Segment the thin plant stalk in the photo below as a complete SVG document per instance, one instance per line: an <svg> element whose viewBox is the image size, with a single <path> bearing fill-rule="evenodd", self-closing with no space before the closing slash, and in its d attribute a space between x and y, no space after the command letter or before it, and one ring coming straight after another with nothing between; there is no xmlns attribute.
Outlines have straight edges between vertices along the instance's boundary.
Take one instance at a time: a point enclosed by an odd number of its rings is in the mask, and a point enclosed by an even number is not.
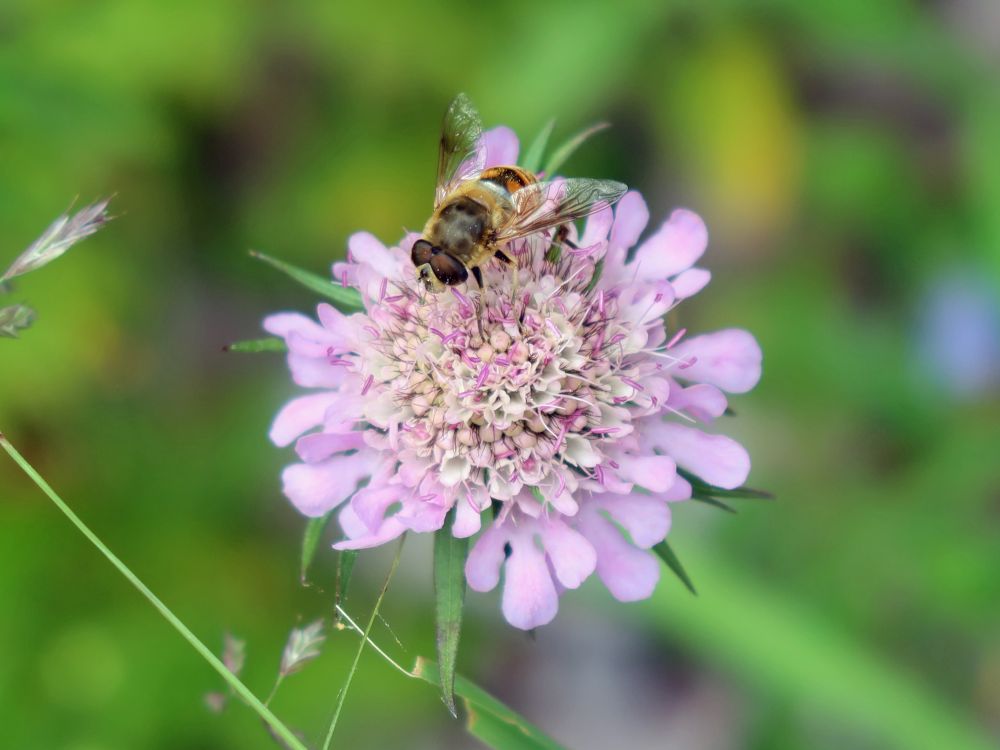
<svg viewBox="0 0 1000 750"><path fill-rule="evenodd" d="M222 662L100 539L71 509L11 443L0 432L0 445L29 477L77 528L153 606L194 649L263 720L291 750L308 750L290 729L239 680Z"/></svg>
<svg viewBox="0 0 1000 750"><path fill-rule="evenodd" d="M399 564L405 538L405 533L400 539L395 555L365 628L345 683L339 693L333 716L323 745L321 750L329 750L337 723L349 689L357 669L364 648L369 639L369 635L376 619L384 597L394 574Z"/></svg>

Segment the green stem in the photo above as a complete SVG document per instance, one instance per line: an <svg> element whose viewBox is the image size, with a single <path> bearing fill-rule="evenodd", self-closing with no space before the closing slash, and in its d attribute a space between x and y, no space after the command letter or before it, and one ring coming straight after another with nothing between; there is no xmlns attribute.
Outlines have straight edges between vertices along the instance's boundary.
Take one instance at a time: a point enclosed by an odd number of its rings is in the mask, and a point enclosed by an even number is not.
<svg viewBox="0 0 1000 750"><path fill-rule="evenodd" d="M159 612L178 632L220 675L230 686L271 728L292 750L308 750L288 727L277 718L191 631L97 536L70 508L31 465L0 432L0 445L29 477L77 528Z"/></svg>
<svg viewBox="0 0 1000 750"><path fill-rule="evenodd" d="M399 564L405 538L405 532L397 547L396 553L370 616L357 650L346 681L338 696L336 707L321 750L329 750L334 732L347 694L358 666L365 645L368 641L370 633L391 580Z"/></svg>

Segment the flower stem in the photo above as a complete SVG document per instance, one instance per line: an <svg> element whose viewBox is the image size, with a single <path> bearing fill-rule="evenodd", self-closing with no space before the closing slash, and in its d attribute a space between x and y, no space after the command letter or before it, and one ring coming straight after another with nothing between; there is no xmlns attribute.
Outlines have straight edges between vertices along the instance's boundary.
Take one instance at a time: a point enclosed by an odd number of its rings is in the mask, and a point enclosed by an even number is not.
<svg viewBox="0 0 1000 750"><path fill-rule="evenodd" d="M358 666L365 645L368 641L370 632L376 619L384 597L399 563L405 539L405 532L399 542L395 555L380 592L374 606L361 639L346 681L339 693L333 716L323 745L321 750L329 750L334 732L347 694Z"/></svg>
<svg viewBox="0 0 1000 750"><path fill-rule="evenodd" d="M29 477L76 527L153 606L173 627L220 675L230 686L292 750L308 750L288 727L277 718L222 662L216 655L197 638L193 633L96 535L70 508L12 444L0 432L0 445Z"/></svg>

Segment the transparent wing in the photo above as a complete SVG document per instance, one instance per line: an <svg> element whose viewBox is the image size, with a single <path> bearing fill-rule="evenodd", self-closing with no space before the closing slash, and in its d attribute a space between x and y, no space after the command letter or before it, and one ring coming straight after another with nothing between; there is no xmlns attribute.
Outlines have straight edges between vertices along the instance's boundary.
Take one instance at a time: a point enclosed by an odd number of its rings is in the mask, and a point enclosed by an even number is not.
<svg viewBox="0 0 1000 750"><path fill-rule="evenodd" d="M485 154L479 147L482 130L480 115L466 95L458 94L451 102L444 117L440 140L435 202L435 208L439 206L445 198L459 182L481 172L485 161Z"/></svg>
<svg viewBox="0 0 1000 750"><path fill-rule="evenodd" d="M516 191L511 196L515 209L510 218L497 232L496 241L501 244L582 218L612 205L624 195L628 188L621 182L583 178L568 178L533 184Z"/></svg>

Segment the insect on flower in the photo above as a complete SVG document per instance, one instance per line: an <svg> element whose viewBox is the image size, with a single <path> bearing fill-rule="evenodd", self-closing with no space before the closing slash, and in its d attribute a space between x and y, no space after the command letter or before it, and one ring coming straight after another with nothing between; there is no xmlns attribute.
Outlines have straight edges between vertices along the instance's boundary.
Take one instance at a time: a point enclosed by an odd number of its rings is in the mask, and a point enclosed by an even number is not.
<svg viewBox="0 0 1000 750"><path fill-rule="evenodd" d="M577 178L539 182L533 173L512 165L485 166L486 154L481 141L482 130L480 116L466 95L458 94L446 111L441 134L434 211L424 228L421 238L413 244L411 255L419 280L427 291L436 293L467 281L470 270L480 289L485 286L481 266L493 258L512 266L516 258L503 249L512 241L564 225L613 205L626 193L627 186L617 181Z"/></svg>
<svg viewBox="0 0 1000 750"><path fill-rule="evenodd" d="M672 505L692 497L695 481L727 490L742 486L751 468L748 451L724 433L729 395L749 392L761 376L761 350L750 332L734 328L692 336L665 321L667 314L708 285L710 273L695 266L708 246L708 229L695 212L678 208L648 228L650 212L642 195L615 182L555 178L541 183L519 160L516 134L502 125L481 133L478 116L464 96L454 100L445 119L435 211L422 234L410 233L390 247L364 231L350 237L348 259L333 264L332 279L358 292L364 310L348 315L323 302L315 318L288 311L267 317L264 328L285 340L292 379L306 391L280 409L269 435L278 446L295 445L296 460L282 471L283 492L303 515L318 518L336 509L342 534L337 549L371 549L410 531L473 538L463 570L470 590L487 591L503 583L502 612L511 625L530 630L554 619L560 596L594 574L623 602L649 597L661 574L655 548L670 532ZM457 287L471 275L482 283L476 304ZM517 266L492 262L498 251ZM569 251L550 252L557 242ZM450 287L452 294L427 294Z"/></svg>

